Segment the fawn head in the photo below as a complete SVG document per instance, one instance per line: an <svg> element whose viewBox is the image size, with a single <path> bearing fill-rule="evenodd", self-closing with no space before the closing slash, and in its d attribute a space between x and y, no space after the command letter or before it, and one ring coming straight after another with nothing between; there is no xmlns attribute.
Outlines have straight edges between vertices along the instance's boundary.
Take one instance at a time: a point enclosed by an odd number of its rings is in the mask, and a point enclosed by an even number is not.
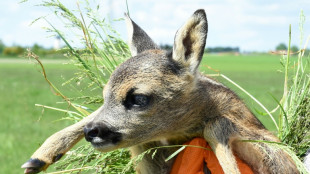
<svg viewBox="0 0 310 174"><path fill-rule="evenodd" d="M104 104L99 110L98 114L85 126L84 131L86 140L92 143L95 148L102 151L108 151L123 147L127 147L172 136L177 135L181 132L185 132L191 122L190 116L199 111L187 108L199 104L194 94L197 70L203 55L207 34L208 26L206 16L204 10L197 10L176 33L172 52L168 52L161 50L141 28L126 15L127 28L129 35L129 45L133 57L132 57L118 67L112 75L103 92L104 98Z"/></svg>

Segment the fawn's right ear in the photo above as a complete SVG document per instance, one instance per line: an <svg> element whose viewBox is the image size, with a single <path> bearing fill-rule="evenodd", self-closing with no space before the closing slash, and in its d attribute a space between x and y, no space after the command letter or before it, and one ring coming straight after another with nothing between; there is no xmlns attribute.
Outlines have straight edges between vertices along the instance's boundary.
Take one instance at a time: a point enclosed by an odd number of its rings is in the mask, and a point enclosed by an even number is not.
<svg viewBox="0 0 310 174"><path fill-rule="evenodd" d="M140 28L128 15L128 14L125 13L125 20L127 25L127 29L129 38L129 44L128 42L131 52L132 56L135 56L140 53L147 50L154 49L159 49L159 48L147 34L147 33Z"/></svg>

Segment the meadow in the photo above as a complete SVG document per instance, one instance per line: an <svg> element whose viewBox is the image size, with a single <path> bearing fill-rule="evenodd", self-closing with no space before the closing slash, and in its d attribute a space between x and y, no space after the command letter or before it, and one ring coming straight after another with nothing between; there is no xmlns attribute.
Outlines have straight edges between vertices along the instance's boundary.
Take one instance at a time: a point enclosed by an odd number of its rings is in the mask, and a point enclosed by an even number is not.
<svg viewBox="0 0 310 174"><path fill-rule="evenodd" d="M0 173L15 174L23 171L20 167L32 154L46 138L55 132L74 122L72 120L58 121L67 115L63 113L54 111L55 110L43 109L34 105L39 104L67 109L67 104L58 102L62 101L60 97L53 94L50 88L40 73L38 66L28 61L0 59L0 108L1 112L0 131ZM279 99L282 94L283 78L283 74L278 71L282 68L280 62L281 56L264 54L254 55L215 55L209 54L204 56L202 64L200 67L201 71L208 74L216 74L216 70L224 74L244 88L265 105L270 110L274 108L277 104L271 96ZM61 60L44 62L48 77L56 86L60 88L65 95L69 97L74 95L75 91L68 86L62 86L64 79L68 79L73 76L76 71L75 66L66 64ZM246 95L224 79L214 77L236 91L269 130L275 130L274 125L268 117L259 115L256 110L263 111L258 105ZM53 171L52 167L47 171ZM212 71L209 67L212 67Z"/></svg>

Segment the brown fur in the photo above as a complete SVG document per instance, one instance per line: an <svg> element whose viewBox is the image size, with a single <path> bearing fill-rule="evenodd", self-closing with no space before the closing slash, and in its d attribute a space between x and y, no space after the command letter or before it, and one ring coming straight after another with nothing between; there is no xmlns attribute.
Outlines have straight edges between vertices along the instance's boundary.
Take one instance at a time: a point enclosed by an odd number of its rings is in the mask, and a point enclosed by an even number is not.
<svg viewBox="0 0 310 174"><path fill-rule="evenodd" d="M197 70L203 54L207 32L207 23L206 16L203 10L198 10L177 33L172 54L157 49L156 44L127 16L127 23L131 28L131 47L133 56L117 68L111 77L104 91L105 104L86 121L79 124L86 125L84 129L87 141L91 142L95 148L101 151L110 151L118 148L129 147L133 156L137 155L150 148L166 145L179 145L196 137L203 137L208 142L215 153L225 173L240 173L233 154L235 154L250 166L257 173L299 173L291 157L281 150L276 150L263 143L244 142L241 140L256 140L279 141L273 134L266 130L260 122L249 110L234 92L221 84L201 74ZM148 153L137 166L137 173L169 173L174 160L165 162L166 158L176 150L171 148L159 148L153 160ZM55 145L63 150L56 152L54 147L48 146L63 137L70 136L80 137L81 126L76 129L71 129L55 136L44 144L31 158L38 159L50 164L51 155L56 155L61 151L66 152L77 141L70 139L63 139L67 141ZM145 96L140 101L136 101L135 96ZM52 153L46 160L47 153ZM53 152L46 151L49 147ZM142 34L135 37L135 33ZM147 101L145 106L143 101Z"/></svg>

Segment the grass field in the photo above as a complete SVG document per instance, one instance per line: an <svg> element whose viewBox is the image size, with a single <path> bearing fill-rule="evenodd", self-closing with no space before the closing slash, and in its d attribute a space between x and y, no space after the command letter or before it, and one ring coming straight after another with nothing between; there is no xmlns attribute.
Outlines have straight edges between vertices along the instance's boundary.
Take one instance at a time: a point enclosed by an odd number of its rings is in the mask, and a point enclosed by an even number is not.
<svg viewBox="0 0 310 174"><path fill-rule="evenodd" d="M52 106L66 108L66 104L57 104L55 103L62 100L53 94L35 65L27 63L27 61L3 60L0 59L0 108L1 112L0 131L0 173L5 173L9 174L22 173L20 167L31 155L38 146L50 135L68 125L73 123L70 121L54 121L62 118L65 114L49 110L45 110L42 116L42 109L34 106L37 103ZM269 109L275 108L276 104L270 94L278 98L281 96L282 91L283 77L282 73L276 71L282 68L279 62L280 56L264 55L243 55L239 56L223 55L208 55L204 57L201 67L201 71L214 74L215 72L206 67L209 66L218 70L239 84L264 104ZM45 65L50 80L60 87L63 81L62 76L67 79L74 75L75 69L72 65L62 65L59 61L47 61ZM240 91L233 87L233 88L246 102L252 109L255 114L255 109L262 111L256 104ZM270 129L275 130L268 116L258 116L261 121ZM75 94L69 87L62 87L64 94L70 97ZM232 85L223 79L219 78L217 79L231 87Z"/></svg>

